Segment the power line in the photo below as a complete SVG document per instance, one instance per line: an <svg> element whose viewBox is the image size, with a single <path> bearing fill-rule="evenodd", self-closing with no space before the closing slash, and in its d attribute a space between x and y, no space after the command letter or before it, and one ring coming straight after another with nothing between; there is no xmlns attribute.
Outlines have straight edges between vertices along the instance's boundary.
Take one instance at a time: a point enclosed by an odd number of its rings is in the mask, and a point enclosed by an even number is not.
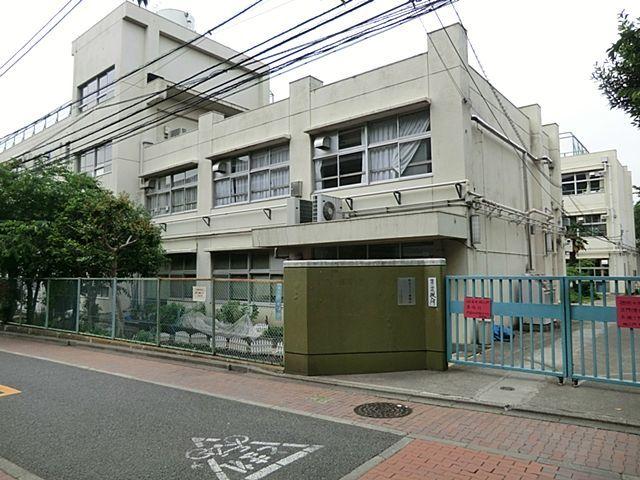
<svg viewBox="0 0 640 480"><path fill-rule="evenodd" d="M43 27L30 38L28 42L24 45L5 62L0 68L0 70L6 66L6 68L0 74L0 79L8 72L23 58L43 40L47 37L49 33L55 29L83 0L79 0L59 19L34 43L11 63L7 67L6 65L23 49L49 24L71 3L71 0L64 5L51 19L47 21Z"/></svg>
<svg viewBox="0 0 640 480"><path fill-rule="evenodd" d="M202 98L197 97L191 101L184 102L184 104L176 110L174 110L160 118L157 118L143 125L137 125L128 131L116 136L109 138L109 140L120 138L124 135L135 132L142 126L157 124L179 112L183 112L188 109L194 111L196 106L221 93L232 91L240 85L252 81L254 78L248 78L239 83L227 86L224 90L209 94L210 91L221 86L219 85L203 92L206 96ZM405 2L384 12L329 36L327 37L332 37L369 23L378 17L382 16L406 6L412 2ZM317 49L309 53L305 54L298 58L289 62L277 68L285 67L302 59L325 52L325 49ZM264 66L265 70L261 75L267 74L274 71L274 66ZM412 20L416 15L411 15L406 17L404 21ZM106 135L100 140L107 140L106 136L115 133L115 130ZM137 122L132 122L118 129L118 130L134 124ZM85 145L95 143L95 139ZM155 113L146 117L149 118L155 116ZM324 40L324 39L314 42L314 44ZM407 9L408 13L412 9ZM441 4L448 2L440 2Z"/></svg>
<svg viewBox="0 0 640 480"><path fill-rule="evenodd" d="M84 126L70 133L52 140L51 136L45 143L41 143L24 153L30 153L34 150L52 145L58 142L62 143L67 138L97 125L111 118L116 117L139 105L144 106L128 114L130 117L147 110L146 100L168 92L173 88L184 85L195 78L224 64L228 64L238 57L242 57L253 49L261 47L281 37L342 7L344 5L338 5L308 19L258 44L197 72L175 84L167 86L163 91L142 95L140 100L115 112L107 119L102 119ZM194 84L189 84L190 89L204 82L228 72L248 62L255 62L254 57L286 43L283 41L264 50L242 60ZM320 24L321 26L345 15L373 1L367 0L365 2ZM102 130L115 125L127 119L119 119L99 128ZM287 41L294 39L319 27L315 26L295 35ZM91 132L73 140L74 143L96 133ZM167 101L182 93L178 91L163 100ZM356 0L346 0L346 4ZM54 150L59 146L55 145Z"/></svg>
<svg viewBox="0 0 640 480"><path fill-rule="evenodd" d="M397 26L395 23L376 29L369 30L366 35L361 35L348 43L344 42L331 51L324 51L318 55L307 59L300 64L295 64L289 65L284 68L275 71L273 69L269 71L270 76L264 76L252 84L246 86L240 90L234 90L226 95L218 98L223 99L229 96L246 90L264 82L270 79L281 75L336 52L380 34ZM118 138L114 143L121 141L154 128L157 125L152 125L137 131L123 138ZM179 148L165 153L161 156L171 155L193 147L194 145ZM208 140L196 143L195 146L206 144ZM282 118L277 118L268 121L274 121ZM271 75L274 71L275 75Z"/></svg>
<svg viewBox="0 0 640 480"><path fill-rule="evenodd" d="M264 1L265 0L257 0L228 18L212 27L203 33L198 35L189 41L181 44L174 48L119 77L104 87L112 87L142 70L171 55L178 51L196 43L220 28L228 24ZM73 122L65 128L65 130L79 122L98 110L94 108L90 110L84 115ZM81 104L82 98L68 103L62 108L68 108L72 109L75 105ZM40 143L28 151L23 153L28 153L49 144ZM1 141L17 133L21 130L19 129L4 136ZM164 66L180 57L185 52L162 65ZM60 132L58 132L45 140L48 141ZM41 118L45 118L58 110L47 114ZM127 91L134 86L130 85L125 91Z"/></svg>
<svg viewBox="0 0 640 480"><path fill-rule="evenodd" d="M405 7L412 2L404 2L384 12L339 32L326 37L325 38L336 36L338 34L351 30L355 27L359 27L368 23L377 18L382 18L395 10ZM214 94L210 94L203 98L198 98L195 105L191 102L183 102L186 104L177 110L172 111L171 113L163 118L153 120L146 125L149 125L161 121L169 116L175 115L179 111L183 111L207 100L216 94L222 93L220 92L215 92ZM417 14L406 16L405 21L411 20L417 16L441 7L451 2L448 0L442 0L440 1L432 2L427 5L423 6ZM330 49L323 48L322 50L316 50L310 53L312 54L307 53L289 63L284 64L279 67L287 66L296 61L312 56L319 53L331 52ZM120 137L132 132L139 132L141 125L139 125L120 135ZM233 90L240 84L236 84L226 88L225 91ZM265 66L265 71L263 74L269 73L269 66ZM216 88L221 87L219 85L204 92L207 93ZM242 80L242 84L255 79L251 78L247 80ZM342 40L339 42L350 41L354 40L348 38L346 40ZM118 137L114 136L109 139L114 140ZM91 143L95 144L97 140L93 139ZM277 45L281 45L287 42L286 40ZM107 140L105 136L99 140ZM360 34L361 36L367 33L366 31ZM115 132L109 132L109 136ZM300 36L298 33L294 38ZM309 30L313 30L317 27L315 27ZM271 72L273 72L273 68L271 68ZM132 125L134 122L126 126ZM148 117L155 116L154 114ZM302 46L309 46L306 44ZM62 154L61 158L65 156ZM324 40L323 38L318 41Z"/></svg>

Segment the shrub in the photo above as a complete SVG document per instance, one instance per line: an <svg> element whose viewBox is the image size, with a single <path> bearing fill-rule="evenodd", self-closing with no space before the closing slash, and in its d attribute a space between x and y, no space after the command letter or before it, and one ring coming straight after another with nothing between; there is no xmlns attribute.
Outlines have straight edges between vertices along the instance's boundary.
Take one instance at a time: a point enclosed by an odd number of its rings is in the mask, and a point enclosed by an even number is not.
<svg viewBox="0 0 640 480"><path fill-rule="evenodd" d="M152 332L145 330L140 330L133 336L132 340L148 343L155 343L156 339L155 334Z"/></svg>
<svg viewBox="0 0 640 480"><path fill-rule="evenodd" d="M247 313L252 321L256 319L258 315L258 307L254 304L241 304L239 301L231 300L222 305L220 308L216 310L215 316L216 320L227 323L234 323Z"/></svg>
<svg viewBox="0 0 640 480"><path fill-rule="evenodd" d="M180 304L174 303L168 303L161 306L159 312L160 310L160 320L162 325L175 325L179 323L186 310L184 306Z"/></svg>

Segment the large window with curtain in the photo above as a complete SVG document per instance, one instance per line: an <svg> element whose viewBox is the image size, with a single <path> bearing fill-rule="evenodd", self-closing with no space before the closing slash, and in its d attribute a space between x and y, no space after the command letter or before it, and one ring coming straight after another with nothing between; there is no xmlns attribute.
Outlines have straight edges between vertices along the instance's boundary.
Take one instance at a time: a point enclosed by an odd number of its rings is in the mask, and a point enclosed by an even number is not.
<svg viewBox="0 0 640 480"><path fill-rule="evenodd" d="M149 179L150 187L146 193L146 202L148 210L152 216L156 216L183 212L197 209L197 169L190 169L188 170L166 175L155 177Z"/></svg>
<svg viewBox="0 0 640 480"><path fill-rule="evenodd" d="M432 173L430 118L427 109L412 113L395 115L367 123L361 126L320 135L314 138L314 157L315 189L320 190L358 184L364 184Z"/></svg>
<svg viewBox="0 0 640 480"><path fill-rule="evenodd" d="M255 151L248 154L220 161L222 173L216 173L214 179L214 206L221 206L238 203L255 201L289 195L289 147L287 145Z"/></svg>

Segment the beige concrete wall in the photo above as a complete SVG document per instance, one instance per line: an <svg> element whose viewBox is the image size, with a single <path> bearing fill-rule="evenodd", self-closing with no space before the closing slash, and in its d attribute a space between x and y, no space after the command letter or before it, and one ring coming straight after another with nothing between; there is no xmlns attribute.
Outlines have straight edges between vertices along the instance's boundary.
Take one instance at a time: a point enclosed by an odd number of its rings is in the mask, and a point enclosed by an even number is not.
<svg viewBox="0 0 640 480"><path fill-rule="evenodd" d="M607 216L607 239L587 237L586 250L578 253L578 259L609 259L609 275L614 276L633 275L638 272L638 256L635 250L635 225L633 209L632 179L628 168L620 163L616 150L607 150L562 158L562 173L569 173L600 170L604 171L604 192L565 196L564 207L569 215L602 214Z"/></svg>

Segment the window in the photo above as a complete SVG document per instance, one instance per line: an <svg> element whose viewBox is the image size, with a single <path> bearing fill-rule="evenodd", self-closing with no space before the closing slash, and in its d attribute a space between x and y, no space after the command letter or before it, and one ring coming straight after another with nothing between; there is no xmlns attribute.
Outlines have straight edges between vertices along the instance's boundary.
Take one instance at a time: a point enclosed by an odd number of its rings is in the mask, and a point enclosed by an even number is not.
<svg viewBox="0 0 640 480"><path fill-rule="evenodd" d="M191 169L189 170L149 179L150 187L147 191L146 196L146 202L148 210L152 216L156 216L183 212L197 209L197 169Z"/></svg>
<svg viewBox="0 0 640 480"><path fill-rule="evenodd" d="M99 75L91 79L79 87L80 89L80 111L83 111L105 101L114 96L114 90L115 70L113 66L111 68Z"/></svg>
<svg viewBox="0 0 640 480"><path fill-rule="evenodd" d="M221 301L234 300L241 301L273 303L275 299L275 283L269 282L254 282L242 280L283 280L283 261L272 256L267 252L255 251L257 252L217 252L213 254L213 275L218 281L214 283L215 287L215 299ZM229 281L220 281L220 279L229 279Z"/></svg>
<svg viewBox="0 0 640 480"><path fill-rule="evenodd" d="M288 146L284 146L253 152L247 155L221 161L225 173L217 175L214 181L214 206L220 206L244 202L248 202L289 195L289 151Z"/></svg>
<svg viewBox="0 0 640 480"><path fill-rule="evenodd" d="M569 219L570 225L577 225L578 234L585 237L596 236L600 236L607 237L606 220L606 216L599 214L594 215L572 216Z"/></svg>
<svg viewBox="0 0 640 480"><path fill-rule="evenodd" d="M604 191L603 178L604 180L604 170L596 170L598 171L570 173L570 174L562 174L562 187L563 195L570 195L590 193L595 193Z"/></svg>
<svg viewBox="0 0 640 480"><path fill-rule="evenodd" d="M315 186L316 190L383 181L397 178L432 173L432 161L430 131L430 119L428 111L420 111L410 114L396 115L368 123L363 126L321 135L330 139L330 147L321 141L323 146L314 149Z"/></svg>
<svg viewBox="0 0 640 480"><path fill-rule="evenodd" d="M196 285L196 280L191 280L196 278L196 253L187 253L185 254L171 254L167 255L168 259L160 270L159 276L174 279L176 280L161 283L163 286L168 284L169 292L162 292L160 296L168 296L175 299L192 299L192 287Z"/></svg>
<svg viewBox="0 0 640 480"><path fill-rule="evenodd" d="M112 146L110 142L85 151L79 156L77 171L81 173L85 173L90 176L96 177L112 172Z"/></svg>
<svg viewBox="0 0 640 480"><path fill-rule="evenodd" d="M580 275L589 276L609 276L609 263L608 259L592 259L587 260L578 260L577 267ZM598 285L598 289L600 290L604 287L602 285Z"/></svg>

